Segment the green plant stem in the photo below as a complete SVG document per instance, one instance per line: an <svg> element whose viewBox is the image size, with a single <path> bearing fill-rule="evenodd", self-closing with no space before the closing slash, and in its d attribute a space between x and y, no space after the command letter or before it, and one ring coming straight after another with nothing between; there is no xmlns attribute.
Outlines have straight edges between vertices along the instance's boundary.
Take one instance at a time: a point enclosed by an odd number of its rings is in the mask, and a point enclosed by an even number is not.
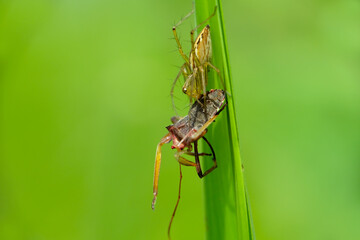
<svg viewBox="0 0 360 240"><path fill-rule="evenodd" d="M240 155L237 125L235 108L233 99L232 88L232 84L226 39L222 9L221 0L195 0L196 23L200 23L209 16L217 5L217 12L215 16L210 19L211 34L213 50L213 64L220 70L224 80L226 89L229 94L227 98L228 105L226 109L226 114L222 113L217 122L210 127L207 136L215 149L218 164L218 168L213 172L204 178L206 233L207 239L255 239L251 215L247 199L246 187L244 182L242 166ZM216 74L210 74L208 89L213 88L223 88ZM211 164L210 162L204 164L207 169Z"/></svg>

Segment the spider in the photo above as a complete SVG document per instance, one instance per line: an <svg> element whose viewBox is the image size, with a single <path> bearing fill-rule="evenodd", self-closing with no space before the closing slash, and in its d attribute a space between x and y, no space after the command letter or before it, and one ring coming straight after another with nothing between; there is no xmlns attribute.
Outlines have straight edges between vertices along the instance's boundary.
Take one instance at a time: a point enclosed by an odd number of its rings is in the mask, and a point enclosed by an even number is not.
<svg viewBox="0 0 360 240"><path fill-rule="evenodd" d="M180 76L183 75L185 82L183 86L182 91L189 96L191 104L194 98L196 100L203 96L206 100L206 88L207 84L209 67L216 71L218 75L222 85L224 85L220 72L220 70L211 64L212 52L211 38L210 31L210 26L206 25L202 30L194 42L194 34L197 29L202 25L211 19L216 13L217 7L215 7L214 11L209 17L194 28L190 31L191 45L191 50L188 58L184 53L180 41L177 35L176 29L182 22L188 18L194 13L194 9L182 19L172 28L173 32L178 48L180 54L185 62L180 68L179 72L174 80L170 93L171 94L172 104L177 116L177 113L174 101L174 96L173 96L175 85ZM206 106L204 109L206 110Z"/></svg>

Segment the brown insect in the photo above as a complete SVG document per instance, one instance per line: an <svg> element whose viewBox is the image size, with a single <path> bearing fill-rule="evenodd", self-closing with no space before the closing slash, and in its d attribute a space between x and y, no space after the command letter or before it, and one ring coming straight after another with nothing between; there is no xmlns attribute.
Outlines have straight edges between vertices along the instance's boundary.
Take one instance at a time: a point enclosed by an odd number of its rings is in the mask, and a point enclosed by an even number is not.
<svg viewBox="0 0 360 240"><path fill-rule="evenodd" d="M170 239L170 228L179 202L180 196L181 181L182 177L181 172L181 165L190 166L195 166L198 176L201 178L207 175L217 167L215 152L208 140L203 136L207 133L207 128L216 118L226 105L225 100L225 92L222 90L212 90L206 93L206 100L204 95L193 104L187 116L181 118L173 117L172 120L173 124L165 128L170 132L162 138L157 146L156 152L155 165L153 188L153 193L154 197L152 203L152 209L154 209L158 192L158 185L161 161L161 147L166 143L173 141L171 148L178 150L174 155L180 166L180 173L179 192L178 199L170 222L168 232ZM214 165L203 173L200 165L199 156L211 156L211 154ZM204 153L198 153L198 146L197 142L202 137L209 147L210 147L212 154ZM195 163L182 156L184 154L196 157L195 158Z"/></svg>

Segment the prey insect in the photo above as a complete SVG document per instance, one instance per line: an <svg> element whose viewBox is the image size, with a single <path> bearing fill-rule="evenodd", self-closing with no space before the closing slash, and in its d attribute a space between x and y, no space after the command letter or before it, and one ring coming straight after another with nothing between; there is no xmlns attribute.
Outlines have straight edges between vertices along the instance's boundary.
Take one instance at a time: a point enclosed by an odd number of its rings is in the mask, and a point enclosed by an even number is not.
<svg viewBox="0 0 360 240"><path fill-rule="evenodd" d="M180 68L180 70L175 78L170 92L172 101L173 107L176 113L176 109L174 101L174 90L177 80L183 75L185 82L183 86L182 91L189 96L191 104L194 98L196 100L203 96L206 100L206 89L208 78L208 72L210 67L215 70L218 75L222 85L225 89L223 81L219 69L214 66L211 62L212 54L212 50L210 30L210 26L206 25L199 34L194 42L194 34L197 29L211 19L216 13L217 6L214 11L208 18L192 29L190 33L191 41L191 50L188 58L184 53L180 41L177 35L176 29L182 22L188 18L194 13L194 9L176 24L173 28L173 32L178 48L180 54L185 62Z"/></svg>
<svg viewBox="0 0 360 240"><path fill-rule="evenodd" d="M173 124L167 127L168 133L162 138L157 146L156 152L155 165L153 188L153 193L154 197L152 203L152 207L154 210L158 192L158 185L161 161L161 147L166 143L173 141L172 149L176 149L177 151L174 156L179 163L180 171L179 193L177 202L169 225L168 234L170 239L170 228L179 202L180 196L181 181L182 177L181 170L181 165L190 166L195 167L198 175L201 178L213 171L217 166L215 152L208 140L203 136L207 133L207 128L216 118L226 105L225 100L225 92L222 90L212 90L206 93L206 98L202 96L192 106L187 116L181 118L173 117L172 120ZM214 165L203 173L199 159L200 156L211 156L214 163ZM212 154L198 152L198 141L201 137L207 144L211 150ZM196 157L195 158L195 163L182 156L184 154Z"/></svg>

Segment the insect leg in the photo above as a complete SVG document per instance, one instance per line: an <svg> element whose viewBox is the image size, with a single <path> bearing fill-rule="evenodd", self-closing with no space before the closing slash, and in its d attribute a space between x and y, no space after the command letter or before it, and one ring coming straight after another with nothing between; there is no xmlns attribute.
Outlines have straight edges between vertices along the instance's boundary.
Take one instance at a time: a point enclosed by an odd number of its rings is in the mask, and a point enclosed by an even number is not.
<svg viewBox="0 0 360 240"><path fill-rule="evenodd" d="M198 148L197 141L195 141L194 144L195 161L196 165L196 170L199 177L202 178L203 176L200 163L199 159Z"/></svg>
<svg viewBox="0 0 360 240"><path fill-rule="evenodd" d="M168 238L169 240L171 239L170 234L170 232L173 220L175 216L176 211L179 204L180 199L181 187L182 177L181 164L179 164L180 175L179 180L179 185L178 198L172 215L168 228Z"/></svg>
<svg viewBox="0 0 360 240"><path fill-rule="evenodd" d="M212 156L212 154L208 153L198 153L198 156ZM192 156L195 156L195 153L190 152L188 153L185 154Z"/></svg>
<svg viewBox="0 0 360 240"><path fill-rule="evenodd" d="M202 178L204 177L218 167L217 166L216 158L214 150L208 140L204 137L203 138L206 142L210 148L212 152L214 165L209 169L207 170L203 173L202 172L200 163L199 158L198 150L197 141L194 142L194 149L195 155L196 169L199 177Z"/></svg>
<svg viewBox="0 0 360 240"><path fill-rule="evenodd" d="M206 170L204 174L203 173L203 177L210 173L211 172L218 167L217 166L216 158L214 150L208 140L204 137L202 137L208 145L210 148L213 156L212 161L213 159L214 164L210 169Z"/></svg>
<svg viewBox="0 0 360 240"><path fill-rule="evenodd" d="M195 156L195 153L191 152L184 151L180 151L176 153L175 152L175 157L178 162L182 165L187 166L196 166L196 163L193 162L181 156L183 154L185 154L191 156ZM206 153L198 153L198 156L212 156L212 154Z"/></svg>
<svg viewBox="0 0 360 240"><path fill-rule="evenodd" d="M192 152L182 151L177 151L179 152L175 153L175 157L177 161L181 164L185 166L195 166L197 165L193 162L192 162L181 156L183 154L188 154Z"/></svg>
<svg viewBox="0 0 360 240"><path fill-rule="evenodd" d="M152 203L152 209L154 210L155 205L158 192L158 183L160 170L161 160L161 148L165 143L169 143L171 140L171 134L169 133L163 137L160 141L160 142L157 146L155 162L154 178L153 183L153 195L154 195Z"/></svg>
<svg viewBox="0 0 360 240"><path fill-rule="evenodd" d="M174 99L174 93L173 95L174 91L175 85L179 77L183 74L184 74L184 69L186 64L183 64L180 69L180 70L177 75L173 82L172 87L170 92L173 108L175 112L175 113L178 117L178 114L175 106Z"/></svg>

